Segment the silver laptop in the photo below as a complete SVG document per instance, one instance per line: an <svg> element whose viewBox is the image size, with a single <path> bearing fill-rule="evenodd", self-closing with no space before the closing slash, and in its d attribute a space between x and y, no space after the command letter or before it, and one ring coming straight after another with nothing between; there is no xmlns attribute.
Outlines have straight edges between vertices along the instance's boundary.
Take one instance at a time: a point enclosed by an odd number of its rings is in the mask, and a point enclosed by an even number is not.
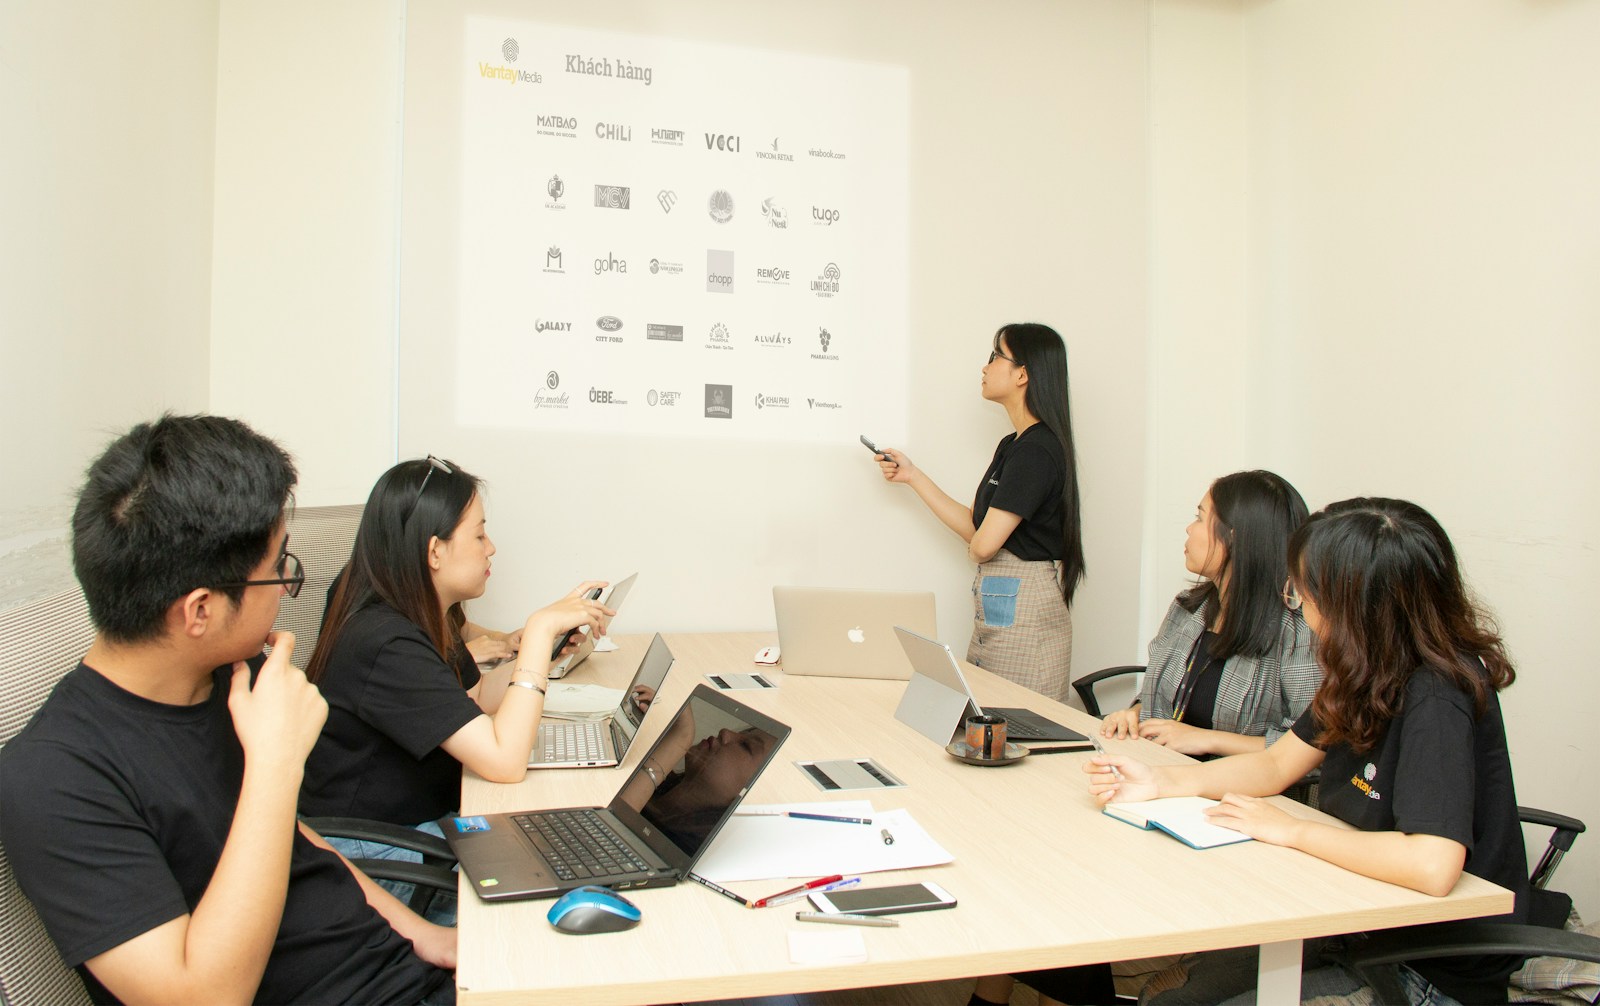
<svg viewBox="0 0 1600 1006"><path fill-rule="evenodd" d="M896 627L895 632L906 655L915 669L895 713L896 718L942 746L962 736L967 716L989 713L1004 716L1007 721L1007 736L1010 741L1073 741L1089 743L1087 737L1033 711L1017 707L981 707L973 696L956 658L947 645L904 628Z"/></svg>
<svg viewBox="0 0 1600 1006"><path fill-rule="evenodd" d="M583 639L577 649L550 668L549 679L556 680L561 678L586 659L594 650L596 640L591 633L579 633ZM622 604L638 575L636 572L610 587L600 598L601 603L620 613ZM557 645L556 652L565 644L564 641Z"/></svg>
<svg viewBox="0 0 1600 1006"><path fill-rule="evenodd" d="M664 679L674 663L674 657L659 632L652 641L616 710L599 720L569 721L546 718L542 720L528 763L529 768L609 767L619 764L625 757L654 701Z"/></svg>
<svg viewBox="0 0 1600 1006"><path fill-rule="evenodd" d="M782 666L785 674L907 680L913 669L894 637L894 626L903 625L932 636L936 629L934 593L916 592L777 586L773 590Z"/></svg>
<svg viewBox="0 0 1600 1006"><path fill-rule="evenodd" d="M619 889L668 886L683 878L715 838L790 732L788 727L707 686L699 684L606 807L568 808L475 816L448 816L439 823L473 890L485 901L548 897L588 884L610 885ZM653 779L645 764L659 775Z"/></svg>

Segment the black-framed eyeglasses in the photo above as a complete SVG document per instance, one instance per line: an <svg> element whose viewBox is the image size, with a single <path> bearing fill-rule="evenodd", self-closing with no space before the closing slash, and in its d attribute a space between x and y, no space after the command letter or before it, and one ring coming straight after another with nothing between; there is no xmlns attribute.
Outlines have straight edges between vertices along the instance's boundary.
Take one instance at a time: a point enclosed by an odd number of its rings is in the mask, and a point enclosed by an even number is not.
<svg viewBox="0 0 1600 1006"><path fill-rule="evenodd" d="M1301 609L1303 600L1294 583L1292 576L1285 581L1282 593L1282 599L1286 608L1291 611L1297 611Z"/></svg>
<svg viewBox="0 0 1600 1006"><path fill-rule="evenodd" d="M277 578L251 580L214 584L216 588L231 588L264 585L278 585L283 587L286 595L291 598L297 597L306 579L306 574L300 559L286 549L281 553L275 568Z"/></svg>
<svg viewBox="0 0 1600 1006"><path fill-rule="evenodd" d="M1004 359L1016 366L1021 366L1014 358L1010 357L996 349L992 349L988 359L988 363L992 363L997 359Z"/></svg>
<svg viewBox="0 0 1600 1006"><path fill-rule="evenodd" d="M451 465L439 458L431 454L426 457L429 468L422 481L413 500L411 507L404 520L408 520L415 511L430 480L434 470L439 470L448 475L452 475L456 472Z"/></svg>

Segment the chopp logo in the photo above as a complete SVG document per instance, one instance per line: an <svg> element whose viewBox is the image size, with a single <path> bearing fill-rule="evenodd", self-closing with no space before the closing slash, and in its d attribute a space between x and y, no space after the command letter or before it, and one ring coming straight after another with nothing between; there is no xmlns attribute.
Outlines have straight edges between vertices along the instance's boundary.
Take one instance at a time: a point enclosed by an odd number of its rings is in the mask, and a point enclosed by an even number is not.
<svg viewBox="0 0 1600 1006"><path fill-rule="evenodd" d="M707 249L707 292L733 293L735 289L735 253L730 250L721 250Z"/></svg>
<svg viewBox="0 0 1600 1006"><path fill-rule="evenodd" d="M594 206L601 208L621 209L625 210L630 209L630 187L623 186L595 184L594 188L595 192Z"/></svg>
<svg viewBox="0 0 1600 1006"><path fill-rule="evenodd" d="M705 409L704 414L705 418L724 419L731 419L732 411L732 386L719 384L705 384Z"/></svg>

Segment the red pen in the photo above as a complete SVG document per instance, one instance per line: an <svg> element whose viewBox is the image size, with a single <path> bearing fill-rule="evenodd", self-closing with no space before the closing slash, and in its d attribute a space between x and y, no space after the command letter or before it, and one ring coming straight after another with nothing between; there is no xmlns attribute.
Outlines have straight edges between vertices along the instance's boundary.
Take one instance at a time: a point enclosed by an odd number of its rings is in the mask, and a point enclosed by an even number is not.
<svg viewBox="0 0 1600 1006"><path fill-rule="evenodd" d="M832 875L756 900L750 906L756 908L767 907L769 903L788 896L813 890L842 880L844 875Z"/></svg>

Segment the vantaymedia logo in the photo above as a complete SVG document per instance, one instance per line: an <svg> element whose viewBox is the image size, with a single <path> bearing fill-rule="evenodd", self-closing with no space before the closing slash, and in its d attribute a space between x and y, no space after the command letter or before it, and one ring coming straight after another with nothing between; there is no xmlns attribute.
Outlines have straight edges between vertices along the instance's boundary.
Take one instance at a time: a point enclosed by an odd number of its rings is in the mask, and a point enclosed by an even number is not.
<svg viewBox="0 0 1600 1006"><path fill-rule="evenodd" d="M631 127L626 125L596 122L594 129L596 138L610 141L631 142Z"/></svg>
<svg viewBox="0 0 1600 1006"><path fill-rule="evenodd" d="M648 405L652 407L660 406L666 408L676 407L683 394L678 391L674 391L650 389L647 393L646 400Z"/></svg>
<svg viewBox="0 0 1600 1006"><path fill-rule="evenodd" d="M543 271L547 273L564 273L562 262L562 251L559 246L553 245L547 249L546 261Z"/></svg>
<svg viewBox="0 0 1600 1006"><path fill-rule="evenodd" d="M784 335L780 332L769 334L759 334L754 337L754 342L759 345L770 347L786 346L791 344L792 340L790 337Z"/></svg>
<svg viewBox="0 0 1600 1006"><path fill-rule="evenodd" d="M790 399L786 396L775 396L756 393L754 402L757 409L776 408L786 409L790 407Z"/></svg>
<svg viewBox="0 0 1600 1006"><path fill-rule="evenodd" d="M566 208L560 201L565 192L565 184L558 175L552 175L547 183L546 189L549 200L544 204L547 209L556 210L562 210Z"/></svg>
<svg viewBox="0 0 1600 1006"><path fill-rule="evenodd" d="M660 190L657 195L657 200L664 213L669 213L677 200L676 193L670 190Z"/></svg>
<svg viewBox="0 0 1600 1006"><path fill-rule="evenodd" d="M786 229L788 222L787 212L775 203L775 197L769 197L761 204L761 212L771 226L776 229Z"/></svg>
<svg viewBox="0 0 1600 1006"><path fill-rule="evenodd" d="M711 350L732 350L730 333L726 326L720 322L714 324L708 334L708 340L704 348Z"/></svg>
<svg viewBox="0 0 1600 1006"><path fill-rule="evenodd" d="M732 385L721 385L705 384L705 409L704 414L705 418L722 419L731 419L732 413Z"/></svg>
<svg viewBox="0 0 1600 1006"><path fill-rule="evenodd" d="M589 400L591 404L614 406L627 406L627 400L619 397L617 393L611 390L592 387L589 390Z"/></svg>
<svg viewBox="0 0 1600 1006"><path fill-rule="evenodd" d="M683 342L683 326L675 325L652 323L647 323L647 340L679 342Z"/></svg>
<svg viewBox="0 0 1600 1006"><path fill-rule="evenodd" d="M725 190L715 190L708 199L708 212L712 219L720 224L728 222L734 214L734 200L731 194Z"/></svg>
<svg viewBox="0 0 1600 1006"><path fill-rule="evenodd" d="M536 319L536 332L541 333L548 331L561 332L569 332L572 326L572 322L560 321L548 321L541 319Z"/></svg>
<svg viewBox="0 0 1600 1006"><path fill-rule="evenodd" d="M836 264L830 262L825 267L820 276L811 282L811 289L813 293L820 297L830 298L838 294L840 287L840 271Z"/></svg>
<svg viewBox="0 0 1600 1006"><path fill-rule="evenodd" d="M793 162L793 155L780 151L780 138L773 138L770 151L766 150L758 150L754 153L757 159L774 161Z"/></svg>
<svg viewBox="0 0 1600 1006"><path fill-rule="evenodd" d="M641 81L646 87L652 83L652 68L645 66L636 66L624 59L620 59L614 64L607 58L596 59L584 57L580 54L566 54L565 59L565 73L604 77L625 80Z"/></svg>
<svg viewBox="0 0 1600 1006"><path fill-rule="evenodd" d="M682 275L683 267L681 263L672 262L656 258L652 258L649 265L649 269L652 274L677 275Z"/></svg>
<svg viewBox="0 0 1600 1006"><path fill-rule="evenodd" d="M617 209L626 210L630 209L630 187L623 186L595 184L594 206L601 208Z"/></svg>
<svg viewBox="0 0 1600 1006"><path fill-rule="evenodd" d="M830 226L841 219L841 213L837 210L813 205L812 210L813 226Z"/></svg>
<svg viewBox="0 0 1600 1006"><path fill-rule="evenodd" d="M594 275L600 275L604 273L626 274L628 270L627 260L617 259L608 251L606 258L596 258L593 263Z"/></svg>
<svg viewBox="0 0 1600 1006"><path fill-rule="evenodd" d="M547 373L544 388L534 388L534 408L568 409L569 397L565 392L558 392L560 381L558 371L552 370Z"/></svg>
<svg viewBox="0 0 1600 1006"><path fill-rule="evenodd" d="M541 135L571 139L577 139L578 120L574 117L558 115L542 115L536 115L536 134Z"/></svg>
<svg viewBox="0 0 1600 1006"><path fill-rule="evenodd" d="M476 64L481 78L497 82L536 84L542 83L542 77L538 72L480 61ZM520 54L520 46L516 38L507 38L502 42L501 54L506 63L516 63Z"/></svg>
<svg viewBox="0 0 1600 1006"><path fill-rule="evenodd" d="M756 268L757 284L778 285L788 285L790 281L790 271L780 267L772 267L768 268Z"/></svg>
<svg viewBox="0 0 1600 1006"><path fill-rule="evenodd" d="M833 337L826 328L819 328L818 338L821 349L821 353L811 353L810 358L814 360L831 361L836 361L840 358L835 354L828 353Z"/></svg>
<svg viewBox="0 0 1600 1006"><path fill-rule="evenodd" d="M834 410L841 409L843 406L839 403L825 401L812 398L807 398L808 409L827 409Z"/></svg>
<svg viewBox="0 0 1600 1006"><path fill-rule="evenodd" d="M735 290L735 253L730 250L721 250L707 249L707 292L732 294Z"/></svg>
<svg viewBox="0 0 1600 1006"><path fill-rule="evenodd" d="M664 145L683 146L684 131L679 130L651 128L651 142Z"/></svg>
<svg viewBox="0 0 1600 1006"><path fill-rule="evenodd" d="M814 158L829 159L845 159L846 155L841 152L837 152L831 149L826 149L812 148L808 150L808 155Z"/></svg>
<svg viewBox="0 0 1600 1006"><path fill-rule="evenodd" d="M740 152L741 139L737 135L704 133L707 150L736 153Z"/></svg>

